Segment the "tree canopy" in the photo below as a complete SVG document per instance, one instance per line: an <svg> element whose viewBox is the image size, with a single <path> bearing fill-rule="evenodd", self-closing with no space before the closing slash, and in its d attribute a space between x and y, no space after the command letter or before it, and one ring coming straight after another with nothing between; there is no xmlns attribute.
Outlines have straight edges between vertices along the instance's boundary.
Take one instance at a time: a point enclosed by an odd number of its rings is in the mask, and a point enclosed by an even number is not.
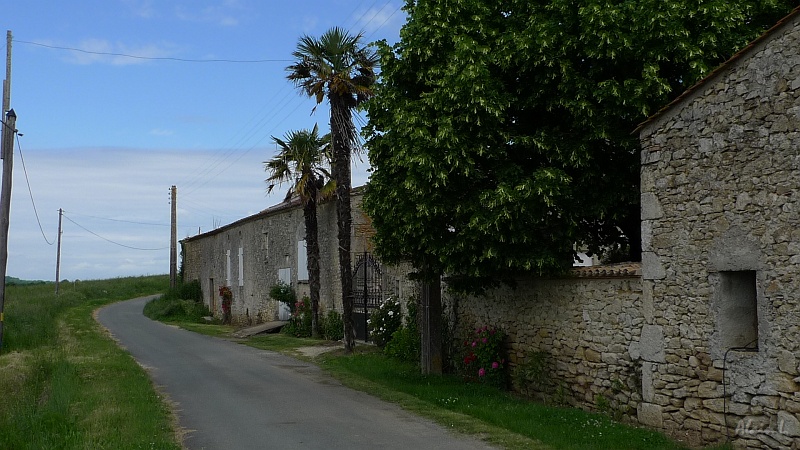
<svg viewBox="0 0 800 450"><path fill-rule="evenodd" d="M629 244L634 258L639 252L639 145L633 128L788 13L797 0L713 0L700 2L683 0L575 1L564 0L448 1L406 0L408 19L395 46L379 43L382 73L373 99L368 102L367 147L373 170L363 203L376 228L376 249L386 262L410 261L429 276L445 273L457 279L479 281L508 277L519 271L555 272L571 265L576 244L596 252Z"/></svg>

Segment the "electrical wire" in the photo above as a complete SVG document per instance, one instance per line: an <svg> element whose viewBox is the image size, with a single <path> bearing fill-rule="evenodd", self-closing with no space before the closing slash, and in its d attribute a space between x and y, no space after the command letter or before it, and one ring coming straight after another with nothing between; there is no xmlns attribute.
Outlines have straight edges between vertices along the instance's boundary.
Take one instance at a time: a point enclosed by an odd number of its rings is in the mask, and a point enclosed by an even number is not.
<svg viewBox="0 0 800 450"><path fill-rule="evenodd" d="M169 224L161 223L154 223L142 222L126 220L109 218L89 215L82 214L73 212L74 211L68 211L72 214L78 216L102 220L118 222L136 224L141 225L154 226L169 227Z"/></svg>
<svg viewBox="0 0 800 450"><path fill-rule="evenodd" d="M47 237L44 231L39 217L31 187L28 174L26 167L22 150L19 139L18 133L15 133L17 142L17 149L18 149L29 194L32 203L35 216L43 238L48 245L54 245L54 242L51 242Z"/></svg>
<svg viewBox="0 0 800 450"><path fill-rule="evenodd" d="M43 47L52 49L63 50L78 52L86 54L121 57L143 60L157 60L181 62L196 63L261 63L284 62L290 62L293 60L277 59L260 59L248 60L226 59L198 59L170 57L152 57L111 52L92 51L78 48L62 46L58 46L35 42L13 39L14 42Z"/></svg>
<svg viewBox="0 0 800 450"><path fill-rule="evenodd" d="M67 216L63 215L64 218L71 222L75 225L93 235L101 239L118 246L134 250L149 251L159 251L169 249L169 246L165 247L157 248L143 248L130 246L113 241L98 234L79 224Z"/></svg>

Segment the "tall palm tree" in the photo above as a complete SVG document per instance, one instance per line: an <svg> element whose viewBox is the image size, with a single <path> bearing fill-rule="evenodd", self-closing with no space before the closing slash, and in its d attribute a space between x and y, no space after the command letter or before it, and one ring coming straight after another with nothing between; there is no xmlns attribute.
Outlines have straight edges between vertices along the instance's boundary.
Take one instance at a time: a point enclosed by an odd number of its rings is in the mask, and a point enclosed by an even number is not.
<svg viewBox="0 0 800 450"><path fill-rule="evenodd" d="M287 67L287 77L305 94L316 99L317 105L327 98L330 108L330 122L333 153L332 171L336 186L336 197L340 271L343 308L345 349L349 352L353 350L355 342L352 312L353 308L351 254L351 226L352 222L350 200L351 178L350 153L359 148L358 137L352 118L352 110L372 96L378 57L372 49L362 44L362 34L352 35L342 28L333 27L318 38L305 35L299 39L296 51L292 54L296 62Z"/></svg>
<svg viewBox="0 0 800 450"><path fill-rule="evenodd" d="M289 131L282 140L273 136L272 140L279 146L280 151L273 159L264 162L265 170L270 174L266 181L269 185L268 192L272 191L276 184L292 183L287 195L287 199L295 195L299 196L303 209L306 235L307 263L312 313L312 334L316 337L320 336L319 306L320 292L320 258L317 217L317 204L320 199L330 195L333 187L330 174L325 168L329 159L330 135L319 136L317 124L312 130ZM325 179L330 180L326 185Z"/></svg>

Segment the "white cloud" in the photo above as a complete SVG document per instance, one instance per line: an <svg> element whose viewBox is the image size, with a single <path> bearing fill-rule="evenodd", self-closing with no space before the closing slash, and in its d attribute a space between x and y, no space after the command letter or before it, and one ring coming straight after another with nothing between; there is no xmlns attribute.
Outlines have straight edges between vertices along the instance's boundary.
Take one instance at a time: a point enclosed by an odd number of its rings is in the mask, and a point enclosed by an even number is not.
<svg viewBox="0 0 800 450"><path fill-rule="evenodd" d="M225 27L230 27L239 26L241 19L245 18L246 9L242 3L238 1L223 0L222 2L210 4L206 6L198 7L197 3L192 3L190 7L178 6L175 9L175 14L178 19L185 21L194 22L211 23Z"/></svg>
<svg viewBox="0 0 800 450"><path fill-rule="evenodd" d="M102 39L86 39L74 46L68 46L74 50L66 54L64 60L69 63L81 65L98 64L123 65L141 64L148 61L148 58L158 58L169 57L175 53L171 45L148 44L140 45L131 45L120 43L115 43Z"/></svg>
<svg viewBox="0 0 800 450"><path fill-rule="evenodd" d="M123 0L123 2L130 10L135 16L143 18L148 19L155 17L156 15L152 0Z"/></svg>
<svg viewBox="0 0 800 450"><path fill-rule="evenodd" d="M218 150L151 150L116 148L89 148L64 150L26 150L24 156L31 187L45 236L52 244L46 243L37 223L18 155L15 166L9 244L8 275L24 279L54 280L59 207L64 210L61 270L61 279L97 279L139 275L168 273L169 254L170 186L177 185L178 239L205 232L256 213L280 202L286 189L277 189L268 197L262 161L272 152L265 148L234 154ZM354 158L353 187L366 183L366 165Z"/></svg>
<svg viewBox="0 0 800 450"><path fill-rule="evenodd" d="M151 135L158 136L171 136L175 133L171 130L161 129L157 128L155 129L150 130L149 134Z"/></svg>

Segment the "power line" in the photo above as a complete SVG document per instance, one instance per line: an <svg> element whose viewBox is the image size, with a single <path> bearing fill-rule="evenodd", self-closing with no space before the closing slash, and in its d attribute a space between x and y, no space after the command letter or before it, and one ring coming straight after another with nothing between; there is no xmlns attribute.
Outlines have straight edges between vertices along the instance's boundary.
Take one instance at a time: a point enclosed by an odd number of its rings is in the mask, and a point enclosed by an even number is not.
<svg viewBox="0 0 800 450"><path fill-rule="evenodd" d="M70 211L70 213L79 216L96 219L110 221L142 225L153 226L158 226L169 227L169 224L161 223L154 223L133 221L120 219L116 219L96 216L88 215L77 213Z"/></svg>
<svg viewBox="0 0 800 450"><path fill-rule="evenodd" d="M165 250L170 247L154 248L142 248L130 246L123 244L114 241L104 237L94 232L79 224L67 216L62 216L75 225L93 235L99 238L115 245L134 250L149 251L156 251Z"/></svg>
<svg viewBox="0 0 800 450"><path fill-rule="evenodd" d="M279 59L261 59L249 60L227 59L198 59L170 57L153 57L113 52L108 52L94 51L71 47L52 45L41 43L14 39L14 42L43 47L52 49L63 50L95 55L122 57L143 60L158 60L193 63L261 63L284 62L290 62L293 60Z"/></svg>
<svg viewBox="0 0 800 450"><path fill-rule="evenodd" d="M52 245L55 243L48 240L43 229L38 213L32 192L26 167L19 139L19 135L17 133L16 137L17 143L17 149L18 149L23 168L23 170L27 185L35 216L43 238L48 245Z"/></svg>

